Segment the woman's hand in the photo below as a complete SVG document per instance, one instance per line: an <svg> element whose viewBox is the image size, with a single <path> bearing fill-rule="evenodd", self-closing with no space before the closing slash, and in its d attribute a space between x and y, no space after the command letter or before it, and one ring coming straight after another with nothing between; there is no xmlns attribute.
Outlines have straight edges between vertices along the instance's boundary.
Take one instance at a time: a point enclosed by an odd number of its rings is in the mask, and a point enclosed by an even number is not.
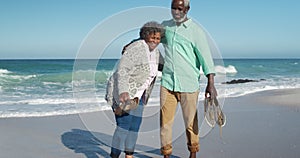
<svg viewBox="0 0 300 158"><path fill-rule="evenodd" d="M130 99L129 93L128 92L125 92L121 93L119 97L119 101L122 103L124 103L128 100Z"/></svg>
<svg viewBox="0 0 300 158"><path fill-rule="evenodd" d="M115 115L120 116L122 115L122 110L119 106L115 108L117 109L114 110Z"/></svg>

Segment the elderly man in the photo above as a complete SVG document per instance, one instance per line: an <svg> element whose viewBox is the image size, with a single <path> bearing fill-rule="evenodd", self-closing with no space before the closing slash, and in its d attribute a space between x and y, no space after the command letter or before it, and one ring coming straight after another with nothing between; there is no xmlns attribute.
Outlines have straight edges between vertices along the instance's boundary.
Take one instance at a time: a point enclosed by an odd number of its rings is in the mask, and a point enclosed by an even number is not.
<svg viewBox="0 0 300 158"><path fill-rule="evenodd" d="M217 93L214 84L214 65L208 43L207 44L205 32L191 19L187 18L187 14L190 8L190 4L189 0L172 0L171 6L173 19L163 22L165 29L165 37L160 41L164 44L165 50L165 61L164 68L162 73L160 101L160 124L161 128L160 132L161 140L161 152L165 158L170 157L172 150L172 128L177 105L179 101L181 106L186 129L187 145L188 149L190 152L190 157L194 158L199 150L199 142L197 110L198 97L199 91L200 67L201 65L204 73L208 79L207 86L205 92L205 97L216 97Z"/></svg>

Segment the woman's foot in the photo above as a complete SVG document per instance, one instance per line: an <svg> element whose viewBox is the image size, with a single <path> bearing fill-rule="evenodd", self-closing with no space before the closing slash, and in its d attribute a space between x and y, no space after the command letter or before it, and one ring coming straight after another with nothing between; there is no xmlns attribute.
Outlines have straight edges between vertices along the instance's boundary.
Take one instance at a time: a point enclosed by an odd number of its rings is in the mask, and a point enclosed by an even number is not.
<svg viewBox="0 0 300 158"><path fill-rule="evenodd" d="M125 155L125 158L133 158L133 155Z"/></svg>
<svg viewBox="0 0 300 158"><path fill-rule="evenodd" d="M170 158L170 155L164 155L164 158Z"/></svg>
<svg viewBox="0 0 300 158"><path fill-rule="evenodd" d="M125 151L125 158L133 158L133 153L135 152Z"/></svg>

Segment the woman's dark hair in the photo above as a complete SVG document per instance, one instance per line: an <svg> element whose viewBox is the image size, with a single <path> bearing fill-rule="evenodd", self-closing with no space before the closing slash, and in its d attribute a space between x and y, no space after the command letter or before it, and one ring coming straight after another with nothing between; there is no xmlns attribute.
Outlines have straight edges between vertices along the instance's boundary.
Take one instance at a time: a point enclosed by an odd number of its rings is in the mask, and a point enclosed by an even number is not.
<svg viewBox="0 0 300 158"><path fill-rule="evenodd" d="M140 30L140 38L142 39L146 39L149 34L156 33L160 33L162 38L164 35L164 29L162 25L154 21L149 21L151 22L148 22L145 24L143 26Z"/></svg>

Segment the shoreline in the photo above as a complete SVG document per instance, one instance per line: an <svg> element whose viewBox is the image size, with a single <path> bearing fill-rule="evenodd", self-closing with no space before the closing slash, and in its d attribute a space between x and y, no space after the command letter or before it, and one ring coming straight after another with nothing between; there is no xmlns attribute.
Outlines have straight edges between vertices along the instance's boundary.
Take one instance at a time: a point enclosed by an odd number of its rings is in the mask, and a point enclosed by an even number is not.
<svg viewBox="0 0 300 158"><path fill-rule="evenodd" d="M261 102L262 102L265 104L279 104L277 103L285 104L289 106L293 106L297 108L298 104L294 104L295 102L290 99L289 100L285 100L284 97L287 95L293 95L294 98L292 99L296 99L299 103L300 101L300 97L299 97L294 94L298 92L296 91L300 91L300 88L287 88L283 89L275 89L258 91L242 95L233 97L219 98L224 101L227 99L237 99L241 97L247 97L254 96L259 98ZM33 115L25 116L0 116L0 119L15 118L34 118L53 117L61 116L76 115L92 113L96 113L102 111L110 111L110 107L106 110L91 111L85 112L73 112L61 114L52 114L40 115L42 116L31 114ZM273 95L281 99L276 101L279 101L277 102L276 103L274 99L272 99L269 98L274 96ZM272 95L273 96L268 97L271 93ZM153 107L158 107L156 106L150 106ZM291 91L292 92L287 92L287 91ZM202 101L204 100L200 100L200 102ZM262 97L267 97L265 98Z"/></svg>
<svg viewBox="0 0 300 158"><path fill-rule="evenodd" d="M228 119L226 125L222 130L222 138L220 138L219 129L217 126L206 135L200 139L200 152L197 153L197 157L204 158L224 158L241 157L245 158L260 157L268 158L279 157L297 158L300 154L300 140L299 136L300 130L299 116L300 108L300 88L295 89L270 90L248 94L244 96L224 99L224 104L223 111ZM109 146L114 128L114 120L111 110L100 112L95 112L55 116L0 118L0 158L22 157L27 158L37 157L54 158L87 158L108 157L110 150ZM137 157L161 157L159 150L159 109L156 107L147 107L144 113L146 116L143 120L137 146L137 151L145 151L134 155ZM182 119L181 112L177 112L178 120L176 120L175 130L181 130L181 132L174 134L173 153L173 157L187 157L188 153L185 140L185 135L182 130ZM200 124L203 119L202 117L203 109L200 104L199 113Z"/></svg>

